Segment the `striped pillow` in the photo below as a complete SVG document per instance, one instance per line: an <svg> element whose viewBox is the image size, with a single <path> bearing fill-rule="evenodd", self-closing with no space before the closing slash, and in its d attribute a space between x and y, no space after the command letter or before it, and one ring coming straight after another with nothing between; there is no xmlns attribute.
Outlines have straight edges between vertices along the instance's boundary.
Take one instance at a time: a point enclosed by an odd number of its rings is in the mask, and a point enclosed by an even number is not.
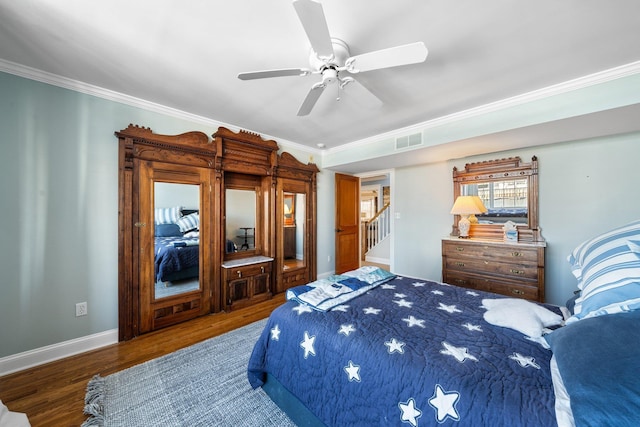
<svg viewBox="0 0 640 427"><path fill-rule="evenodd" d="M199 215L198 211L193 213L185 216L179 219L176 223L180 229L181 233L185 233L191 230L198 229L199 227Z"/></svg>
<svg viewBox="0 0 640 427"><path fill-rule="evenodd" d="M574 310L575 314L567 321L570 322L585 318L631 310L640 308L640 255L634 251L634 241L640 240L640 221L636 221L588 240L580 245L569 255L568 260L571 265L572 272L578 280L578 287L581 291L580 297L576 299Z"/></svg>
<svg viewBox="0 0 640 427"><path fill-rule="evenodd" d="M156 224L172 224L176 223L182 217L181 211L182 207L176 206L177 207L165 208L155 208L154 215Z"/></svg>

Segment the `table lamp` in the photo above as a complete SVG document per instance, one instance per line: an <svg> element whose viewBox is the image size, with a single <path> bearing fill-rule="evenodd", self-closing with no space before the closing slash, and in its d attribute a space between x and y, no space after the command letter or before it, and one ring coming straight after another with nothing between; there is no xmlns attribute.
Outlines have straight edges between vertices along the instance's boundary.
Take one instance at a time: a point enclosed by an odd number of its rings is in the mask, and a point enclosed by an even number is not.
<svg viewBox="0 0 640 427"><path fill-rule="evenodd" d="M452 208L450 213L461 217L458 223L459 238L469 238L469 231L471 222L469 217L473 215L488 212L481 200L478 196L459 196L456 200ZM477 224L477 218L476 220L474 215L475 222Z"/></svg>

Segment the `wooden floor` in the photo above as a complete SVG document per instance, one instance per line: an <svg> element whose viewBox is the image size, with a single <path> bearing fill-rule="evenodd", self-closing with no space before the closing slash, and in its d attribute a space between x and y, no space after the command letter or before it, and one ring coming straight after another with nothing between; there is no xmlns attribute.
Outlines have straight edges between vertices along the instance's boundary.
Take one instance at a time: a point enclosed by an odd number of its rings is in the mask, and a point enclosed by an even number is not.
<svg viewBox="0 0 640 427"><path fill-rule="evenodd" d="M6 376L0 378L0 399L12 411L26 413L32 426L79 426L88 417L83 414L84 397L86 385L93 375L98 374L105 376L243 326L266 317L278 306L284 303L284 294L278 294L271 300L229 313L220 313L206 316L141 336L129 341L116 344Z"/></svg>

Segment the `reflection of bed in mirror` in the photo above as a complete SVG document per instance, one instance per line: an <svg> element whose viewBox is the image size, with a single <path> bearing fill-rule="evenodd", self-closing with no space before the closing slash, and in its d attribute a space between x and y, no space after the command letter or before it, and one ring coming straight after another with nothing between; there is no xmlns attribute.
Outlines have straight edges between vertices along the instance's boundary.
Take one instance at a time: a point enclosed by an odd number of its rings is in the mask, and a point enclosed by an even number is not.
<svg viewBox="0 0 640 427"><path fill-rule="evenodd" d="M182 292L198 289L200 240L199 239L199 211L194 209L183 209L178 207L160 208L156 210L154 241L155 250L154 254L155 266L156 297L160 298ZM169 287L177 288L172 290L164 289Z"/></svg>
<svg viewBox="0 0 640 427"><path fill-rule="evenodd" d="M527 224L527 216L528 212L527 207L515 208L489 208L486 214L476 214L479 224L501 224L509 220L518 223Z"/></svg>

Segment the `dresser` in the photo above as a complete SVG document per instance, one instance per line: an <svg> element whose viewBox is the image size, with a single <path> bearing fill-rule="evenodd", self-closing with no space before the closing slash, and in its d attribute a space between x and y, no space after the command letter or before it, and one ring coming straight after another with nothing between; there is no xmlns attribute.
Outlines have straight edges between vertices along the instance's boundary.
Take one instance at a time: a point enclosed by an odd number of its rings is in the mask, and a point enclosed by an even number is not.
<svg viewBox="0 0 640 427"><path fill-rule="evenodd" d="M515 243L494 240L462 239L453 237L442 239L442 262L443 282L463 287L496 293L508 296L530 300L544 302L545 295L544 282L544 274L545 242Z"/></svg>

